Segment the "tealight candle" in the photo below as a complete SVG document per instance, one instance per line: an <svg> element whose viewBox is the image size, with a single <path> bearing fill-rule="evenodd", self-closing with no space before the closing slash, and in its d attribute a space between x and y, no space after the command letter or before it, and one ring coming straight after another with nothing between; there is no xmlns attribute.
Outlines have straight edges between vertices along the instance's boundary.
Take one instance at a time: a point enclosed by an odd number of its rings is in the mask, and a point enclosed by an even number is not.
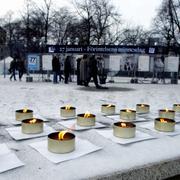
<svg viewBox="0 0 180 180"><path fill-rule="evenodd" d="M164 109L160 109L159 112L159 117L162 118L174 119L175 117L175 111L174 110Z"/></svg>
<svg viewBox="0 0 180 180"><path fill-rule="evenodd" d="M131 138L135 137L136 125L130 122L116 122L115 124L114 122L113 129L113 135L117 137L124 138Z"/></svg>
<svg viewBox="0 0 180 180"><path fill-rule="evenodd" d="M136 104L136 112L139 113L149 113L150 107L150 105L146 104Z"/></svg>
<svg viewBox="0 0 180 180"><path fill-rule="evenodd" d="M63 117L75 117L76 113L76 108L69 105L65 106L60 108L60 115Z"/></svg>
<svg viewBox="0 0 180 180"><path fill-rule="evenodd" d="M48 149L50 152L62 154L63 153L68 153L74 151L75 147L75 135L67 131L63 131L59 132L55 132L48 135Z"/></svg>
<svg viewBox="0 0 180 180"><path fill-rule="evenodd" d="M180 113L180 104L173 104L173 110L178 113Z"/></svg>
<svg viewBox="0 0 180 180"><path fill-rule="evenodd" d="M156 118L154 122L154 128L159 131L168 132L173 132L175 129L175 121L171 119L165 118Z"/></svg>
<svg viewBox="0 0 180 180"><path fill-rule="evenodd" d="M77 125L82 126L95 126L95 117L97 117L93 114L89 114L91 113L87 112L83 114L78 114L77 117Z"/></svg>
<svg viewBox="0 0 180 180"><path fill-rule="evenodd" d="M39 119L35 119L35 118L33 119L28 119L22 120L22 133L29 134L33 134L42 133L43 131L43 120Z"/></svg>
<svg viewBox="0 0 180 180"><path fill-rule="evenodd" d="M115 114L115 105L109 104L103 104L101 107L101 112L107 115Z"/></svg>
<svg viewBox="0 0 180 180"><path fill-rule="evenodd" d="M127 109L123 109L121 110L120 111L120 119L125 120L131 121L136 119L136 111L134 110Z"/></svg>
<svg viewBox="0 0 180 180"><path fill-rule="evenodd" d="M33 111L26 108L23 109L18 110L17 109L15 113L16 119L17 121L21 121L25 119L28 119L33 118Z"/></svg>

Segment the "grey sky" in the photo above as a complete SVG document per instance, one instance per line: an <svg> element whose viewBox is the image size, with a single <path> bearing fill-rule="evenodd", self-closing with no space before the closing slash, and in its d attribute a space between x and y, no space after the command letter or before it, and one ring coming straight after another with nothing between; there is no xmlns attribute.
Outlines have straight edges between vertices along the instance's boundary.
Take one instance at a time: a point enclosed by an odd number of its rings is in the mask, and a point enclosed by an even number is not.
<svg viewBox="0 0 180 180"><path fill-rule="evenodd" d="M131 25L141 25L145 27L145 28L149 28L152 21L152 18L156 15L156 11L160 4L161 4L162 0L112 0L118 11L120 12L122 16L123 22L128 24ZM1 11L0 12L0 16L3 16L7 11L11 10L16 12L15 15L17 17L19 13L23 8L24 0L0 0ZM56 5L56 7L59 6L59 7L72 5L71 0L53 0ZM34 0L34 1L39 3L43 2L43 0Z"/></svg>

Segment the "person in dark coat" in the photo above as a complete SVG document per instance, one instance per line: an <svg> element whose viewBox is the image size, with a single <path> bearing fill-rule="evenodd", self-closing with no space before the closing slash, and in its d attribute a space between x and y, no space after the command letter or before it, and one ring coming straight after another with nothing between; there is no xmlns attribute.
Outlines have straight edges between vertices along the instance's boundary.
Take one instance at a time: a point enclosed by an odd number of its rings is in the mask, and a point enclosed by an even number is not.
<svg viewBox="0 0 180 180"><path fill-rule="evenodd" d="M24 62L22 59L18 59L17 64L17 69L19 73L19 80L20 82L25 71L25 67Z"/></svg>
<svg viewBox="0 0 180 180"><path fill-rule="evenodd" d="M54 84L58 83L57 78L60 73L60 65L59 58L57 56L53 56L52 63L53 78L53 82Z"/></svg>
<svg viewBox="0 0 180 180"><path fill-rule="evenodd" d="M98 87L98 89L103 87L99 85L98 82L98 77L97 79L98 72L97 61L95 57L95 55L92 55L89 59L89 64L88 62L89 70L89 76L87 82L86 81L85 86L89 86L88 85L92 77L93 78L94 83L97 89Z"/></svg>
<svg viewBox="0 0 180 180"><path fill-rule="evenodd" d="M82 84L86 86L86 83L88 87L87 81L89 80L89 78L90 74L89 76L90 72L89 74L89 56L86 54L84 54L81 61L80 62L80 80Z"/></svg>
<svg viewBox="0 0 180 180"><path fill-rule="evenodd" d="M16 74L17 64L16 57L11 61L9 71L11 74L10 79L11 81L13 77L15 82L16 80Z"/></svg>
<svg viewBox="0 0 180 180"><path fill-rule="evenodd" d="M80 72L80 68L81 60L83 59L79 58L75 61L77 61L77 85L82 85L83 83L81 79Z"/></svg>
<svg viewBox="0 0 180 180"><path fill-rule="evenodd" d="M68 84L69 77L71 72L71 56L67 56L64 63L64 72L65 80L65 84Z"/></svg>

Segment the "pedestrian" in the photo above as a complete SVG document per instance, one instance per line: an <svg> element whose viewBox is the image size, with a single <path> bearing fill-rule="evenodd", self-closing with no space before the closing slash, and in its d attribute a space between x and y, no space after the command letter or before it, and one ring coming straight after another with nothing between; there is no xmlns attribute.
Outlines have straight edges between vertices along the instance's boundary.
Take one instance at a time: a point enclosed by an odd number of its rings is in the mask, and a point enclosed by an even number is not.
<svg viewBox="0 0 180 180"><path fill-rule="evenodd" d="M58 83L58 79L57 78L60 73L60 66L59 57L58 59L57 55L54 55L52 60L52 64L53 78L53 83L56 84Z"/></svg>
<svg viewBox="0 0 180 180"><path fill-rule="evenodd" d="M21 81L24 73L25 71L25 67L24 62L20 57L17 61L17 69L19 73L19 81Z"/></svg>
<svg viewBox="0 0 180 180"><path fill-rule="evenodd" d="M83 83L80 76L80 66L82 58L77 58L76 62L77 60L77 85L82 85Z"/></svg>
<svg viewBox="0 0 180 180"><path fill-rule="evenodd" d="M16 80L16 74L17 64L17 60L16 62L17 57L15 56L11 62L10 65L9 71L11 75L10 74L10 79L11 81L13 77L15 82Z"/></svg>
<svg viewBox="0 0 180 180"><path fill-rule="evenodd" d="M71 56L67 56L64 63L64 72L65 80L65 84L68 84L69 79L72 67L71 69Z"/></svg>
<svg viewBox="0 0 180 180"><path fill-rule="evenodd" d="M62 75L62 65L63 67L62 59L59 60L60 64L59 77L59 82L60 82L65 79L64 78Z"/></svg>
<svg viewBox="0 0 180 180"><path fill-rule="evenodd" d="M98 76L97 78L98 74L97 60L95 56L96 55L92 55L89 59L89 64L88 62L89 70L89 76L87 81L85 85L85 86L89 86L88 85L90 81L92 77L94 82L94 83L97 89L102 89L103 87L98 84Z"/></svg>
<svg viewBox="0 0 180 180"><path fill-rule="evenodd" d="M155 61L154 65L155 67L154 66L155 70L155 75L157 79L157 83L160 79L163 83L165 83L164 78L164 61L163 63L164 59L162 57L161 58L157 58Z"/></svg>

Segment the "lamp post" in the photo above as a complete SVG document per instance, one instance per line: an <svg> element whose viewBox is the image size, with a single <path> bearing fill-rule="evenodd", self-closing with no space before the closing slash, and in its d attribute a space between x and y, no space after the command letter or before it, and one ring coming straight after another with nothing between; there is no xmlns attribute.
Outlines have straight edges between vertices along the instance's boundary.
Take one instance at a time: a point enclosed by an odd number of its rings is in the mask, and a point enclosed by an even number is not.
<svg viewBox="0 0 180 180"><path fill-rule="evenodd" d="M44 49L46 46L45 37L41 37L39 44L40 48L40 60L39 64L40 62L39 66L40 64L41 79L43 81L44 80L43 73L43 64L42 59L44 51ZM50 72L47 72L47 76L50 77Z"/></svg>

